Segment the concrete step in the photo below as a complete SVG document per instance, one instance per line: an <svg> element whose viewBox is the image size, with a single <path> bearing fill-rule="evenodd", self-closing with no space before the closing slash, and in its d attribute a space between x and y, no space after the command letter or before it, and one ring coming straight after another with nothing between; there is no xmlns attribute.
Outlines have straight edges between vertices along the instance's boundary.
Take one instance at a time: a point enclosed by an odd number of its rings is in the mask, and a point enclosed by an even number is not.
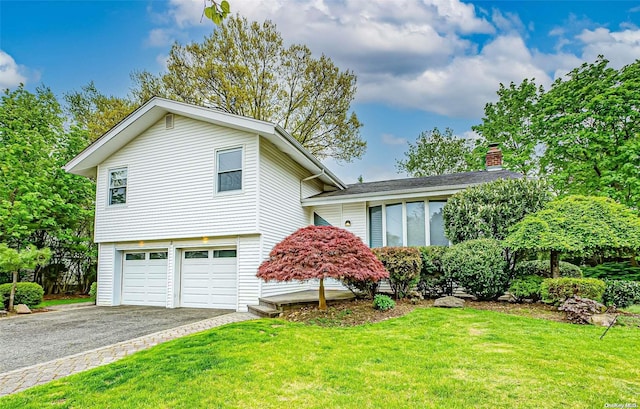
<svg viewBox="0 0 640 409"><path fill-rule="evenodd" d="M263 298L259 298L259 305L264 307L276 310L281 310L280 305L277 304L279 303L269 301Z"/></svg>
<svg viewBox="0 0 640 409"><path fill-rule="evenodd" d="M262 305L249 305L248 308L249 312L262 317L269 318L273 318L278 317L282 312L277 309Z"/></svg>

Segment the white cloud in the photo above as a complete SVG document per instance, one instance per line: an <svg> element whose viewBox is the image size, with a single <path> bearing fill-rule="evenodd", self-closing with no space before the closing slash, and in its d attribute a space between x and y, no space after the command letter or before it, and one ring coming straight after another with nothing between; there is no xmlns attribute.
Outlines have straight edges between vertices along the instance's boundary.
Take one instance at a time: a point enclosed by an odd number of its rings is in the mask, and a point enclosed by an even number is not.
<svg viewBox="0 0 640 409"><path fill-rule="evenodd" d="M499 83L519 82L526 78L533 78L547 89L553 81L585 61L593 61L598 54L604 54L617 67L631 62L640 57L640 29L625 26L616 31L598 27L588 19L569 14L564 24L549 31L547 35L556 39L556 51L544 52L530 48L525 41L534 28L531 23L525 25L517 14L494 9L489 12L471 4L455 0L341 0L241 0L231 2L232 11L254 21L272 20L277 24L286 44L300 43L308 45L315 55L326 54L341 68L353 70L358 77L358 101L393 105L464 118L479 118L487 101L495 101ZM203 5L202 0L170 0L168 14L173 26L149 33L149 44L159 44L171 38L182 38L180 33L200 23Z"/></svg>
<svg viewBox="0 0 640 409"><path fill-rule="evenodd" d="M21 83L27 83L27 76L24 74L25 68L16 63L12 56L1 50L0 51L0 89L12 88L17 87Z"/></svg>
<svg viewBox="0 0 640 409"><path fill-rule="evenodd" d="M406 138L398 137L393 136L395 135L385 133L381 135L381 139L383 144L390 145L403 145L407 143L407 142Z"/></svg>
<svg viewBox="0 0 640 409"><path fill-rule="evenodd" d="M193 25L200 22L203 13L204 3L202 0L170 0L169 3L170 7L169 10L169 14L178 26L178 27L182 28ZM238 3L242 0L238 0L237 3Z"/></svg>
<svg viewBox="0 0 640 409"><path fill-rule="evenodd" d="M611 31L606 28L598 28L594 30L584 29L577 37L584 45L582 55L582 59L589 62L593 62L599 55L604 55L610 62L611 66L618 68L633 62L640 57L640 29L628 29L620 31Z"/></svg>
<svg viewBox="0 0 640 409"><path fill-rule="evenodd" d="M147 45L154 47L161 47L170 45L174 41L172 29L158 28L155 29L151 30L147 39Z"/></svg>
<svg viewBox="0 0 640 409"><path fill-rule="evenodd" d="M362 91L359 97L365 101L386 100L400 106L411 107L419 107L424 110L438 113L444 115L468 118L476 118L481 115L486 102L496 99L495 93L500 83L519 82L526 78L536 77L538 83L549 85L552 79L541 69L535 65L533 56L519 36L499 36L485 46L478 55L456 57L448 66L426 70L415 78L383 77L364 77L364 85L359 86Z"/></svg>

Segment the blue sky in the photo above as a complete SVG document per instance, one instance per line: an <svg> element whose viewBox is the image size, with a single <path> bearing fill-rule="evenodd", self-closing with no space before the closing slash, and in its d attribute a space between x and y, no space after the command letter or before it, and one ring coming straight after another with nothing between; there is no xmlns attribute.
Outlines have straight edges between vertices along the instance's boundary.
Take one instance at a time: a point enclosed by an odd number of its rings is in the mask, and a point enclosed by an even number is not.
<svg viewBox="0 0 640 409"><path fill-rule="evenodd" d="M369 144L363 159L345 164L325 161L345 181L352 184L360 174L368 181L401 177L394 164L420 132L435 127L451 127L459 137L473 137L471 126L481 121L484 103L494 100L498 84L532 78L546 87L571 69L603 53L617 69L640 58L640 1L561 1L355 0L231 0L232 10L252 20L274 20L286 43L305 43L315 54L328 54L341 68L354 70L358 77L358 94L352 107L364 124L362 134ZM135 1L20 1L0 0L0 88L13 88L22 81L30 90L44 83L60 97L92 81L105 94L125 96L131 84L129 74L136 70L161 71L172 42L199 41L215 28L209 21L200 22L203 0Z"/></svg>

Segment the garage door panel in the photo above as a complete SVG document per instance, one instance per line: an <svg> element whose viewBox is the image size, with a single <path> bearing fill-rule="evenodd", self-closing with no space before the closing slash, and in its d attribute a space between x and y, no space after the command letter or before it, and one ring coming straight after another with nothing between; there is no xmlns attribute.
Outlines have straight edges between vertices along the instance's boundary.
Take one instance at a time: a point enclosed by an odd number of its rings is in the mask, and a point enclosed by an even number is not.
<svg viewBox="0 0 640 409"><path fill-rule="evenodd" d="M125 253L125 260L123 264L123 275L122 304L131 305L166 306L167 276L167 262L166 258L152 258L151 254L155 254L155 257L164 257L165 252L136 252L134 253Z"/></svg>
<svg viewBox="0 0 640 409"><path fill-rule="evenodd" d="M237 305L237 258L229 255L235 255L235 250L189 250L182 254L181 306L185 307L235 309ZM192 258L196 255L200 258Z"/></svg>

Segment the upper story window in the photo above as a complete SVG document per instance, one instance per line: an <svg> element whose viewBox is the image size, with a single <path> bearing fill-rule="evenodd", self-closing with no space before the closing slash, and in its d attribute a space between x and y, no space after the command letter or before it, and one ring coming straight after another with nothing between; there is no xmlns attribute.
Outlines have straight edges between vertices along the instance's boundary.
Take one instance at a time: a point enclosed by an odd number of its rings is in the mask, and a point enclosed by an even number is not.
<svg viewBox="0 0 640 409"><path fill-rule="evenodd" d="M418 201L416 202L409 202L393 203L369 207L369 247L399 246L450 245L444 233L444 226L442 210L447 201Z"/></svg>
<svg viewBox="0 0 640 409"><path fill-rule="evenodd" d="M222 192L240 190L242 189L242 148L238 148L236 149L217 151L217 192Z"/></svg>
<svg viewBox="0 0 640 409"><path fill-rule="evenodd" d="M108 201L109 205L126 204L127 180L127 168L119 168L117 169L113 169L109 171L109 194Z"/></svg>

